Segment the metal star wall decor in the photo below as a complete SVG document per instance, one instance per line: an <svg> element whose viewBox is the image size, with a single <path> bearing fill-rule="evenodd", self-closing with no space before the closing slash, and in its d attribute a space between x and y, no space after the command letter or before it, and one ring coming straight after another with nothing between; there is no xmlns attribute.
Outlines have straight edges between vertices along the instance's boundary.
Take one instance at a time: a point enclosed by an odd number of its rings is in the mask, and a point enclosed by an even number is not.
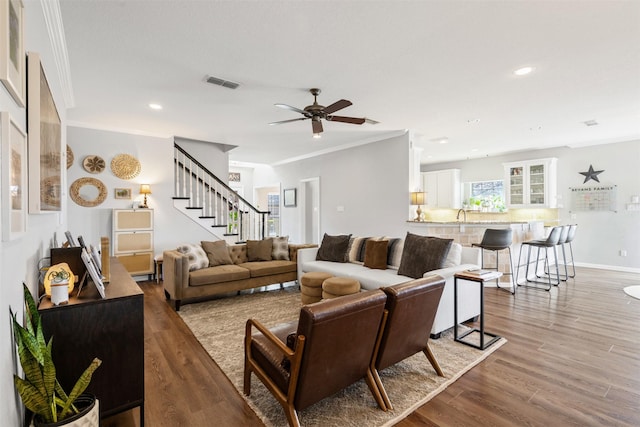
<svg viewBox="0 0 640 427"><path fill-rule="evenodd" d="M585 176L585 180L584 178L583 184L588 182L588 181L592 179L597 182L600 182L597 176L605 170L595 171L593 168L591 164L588 171L584 172L578 172L582 175Z"/></svg>

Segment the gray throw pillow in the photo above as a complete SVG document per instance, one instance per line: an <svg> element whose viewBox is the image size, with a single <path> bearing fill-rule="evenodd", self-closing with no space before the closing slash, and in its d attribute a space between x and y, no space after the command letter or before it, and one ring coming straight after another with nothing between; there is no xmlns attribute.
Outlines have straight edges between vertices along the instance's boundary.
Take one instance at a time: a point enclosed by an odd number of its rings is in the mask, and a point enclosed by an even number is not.
<svg viewBox="0 0 640 427"><path fill-rule="evenodd" d="M249 262L256 261L272 261L272 245L273 241L272 238L261 240L247 240L247 256Z"/></svg>
<svg viewBox="0 0 640 427"><path fill-rule="evenodd" d="M317 253L316 260L330 261L335 262L340 262L342 263L347 262L347 252L351 235L345 235L331 236L325 233L320 247Z"/></svg>
<svg viewBox="0 0 640 427"><path fill-rule="evenodd" d="M229 253L226 242L223 239L218 241L201 241L201 245L207 255L209 262L209 267L214 267L220 265L228 265L233 264L232 260Z"/></svg>
<svg viewBox="0 0 640 427"><path fill-rule="evenodd" d="M426 272L442 268L443 267L452 243L454 239L443 239L435 237L423 236L407 233L404 244L400 265L398 270L398 274L414 278L421 278Z"/></svg>

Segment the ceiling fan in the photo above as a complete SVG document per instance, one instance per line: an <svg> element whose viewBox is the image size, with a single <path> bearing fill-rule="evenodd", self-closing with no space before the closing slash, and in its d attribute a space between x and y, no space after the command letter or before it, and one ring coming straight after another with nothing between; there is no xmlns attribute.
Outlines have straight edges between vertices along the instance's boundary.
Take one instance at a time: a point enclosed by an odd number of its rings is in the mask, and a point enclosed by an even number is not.
<svg viewBox="0 0 640 427"><path fill-rule="evenodd" d="M309 89L314 98L313 104L301 109L285 104L275 104L275 106L297 112L305 117L269 123L269 125L277 125L297 121L311 119L312 123L312 128L314 137L318 138L323 131L322 120L333 121L360 125L368 121L372 123L378 123L364 118L358 118L332 115L332 114L353 104L349 100L342 99L326 107L317 103L317 97L322 90L315 88Z"/></svg>

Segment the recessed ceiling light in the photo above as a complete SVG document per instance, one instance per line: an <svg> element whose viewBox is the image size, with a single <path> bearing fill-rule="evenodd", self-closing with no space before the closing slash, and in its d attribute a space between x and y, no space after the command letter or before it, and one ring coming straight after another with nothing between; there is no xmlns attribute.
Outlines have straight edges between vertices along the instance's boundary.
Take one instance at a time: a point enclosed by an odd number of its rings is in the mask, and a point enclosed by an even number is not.
<svg viewBox="0 0 640 427"><path fill-rule="evenodd" d="M533 73L534 68L530 66L526 66L518 69L514 71L514 74L518 76L522 76L530 74L532 71Z"/></svg>
<svg viewBox="0 0 640 427"><path fill-rule="evenodd" d="M319 133L314 133L313 136L314 139L319 139L321 138L321 134Z"/></svg>
<svg viewBox="0 0 640 427"><path fill-rule="evenodd" d="M475 152L479 151L479 149L478 148L474 148L470 151Z"/></svg>
<svg viewBox="0 0 640 427"><path fill-rule="evenodd" d="M476 124L480 122L480 119L476 118L474 119L469 119L467 120L467 124Z"/></svg>
<svg viewBox="0 0 640 427"><path fill-rule="evenodd" d="M446 138L442 138L444 139L440 139L439 142L438 140L439 144L445 144L449 143L449 140Z"/></svg>
<svg viewBox="0 0 640 427"><path fill-rule="evenodd" d="M153 109L154 110L162 110L162 105L155 103L152 103L148 104L149 108Z"/></svg>

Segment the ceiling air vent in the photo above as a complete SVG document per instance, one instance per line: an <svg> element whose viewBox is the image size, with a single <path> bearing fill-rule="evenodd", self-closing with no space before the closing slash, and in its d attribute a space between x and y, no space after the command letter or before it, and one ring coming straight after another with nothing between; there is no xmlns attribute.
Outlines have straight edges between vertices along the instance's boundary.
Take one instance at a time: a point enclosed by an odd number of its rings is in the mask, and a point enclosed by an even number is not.
<svg viewBox="0 0 640 427"><path fill-rule="evenodd" d="M224 87L231 89L236 89L239 85L238 83L211 76L207 76L206 78L206 82Z"/></svg>

